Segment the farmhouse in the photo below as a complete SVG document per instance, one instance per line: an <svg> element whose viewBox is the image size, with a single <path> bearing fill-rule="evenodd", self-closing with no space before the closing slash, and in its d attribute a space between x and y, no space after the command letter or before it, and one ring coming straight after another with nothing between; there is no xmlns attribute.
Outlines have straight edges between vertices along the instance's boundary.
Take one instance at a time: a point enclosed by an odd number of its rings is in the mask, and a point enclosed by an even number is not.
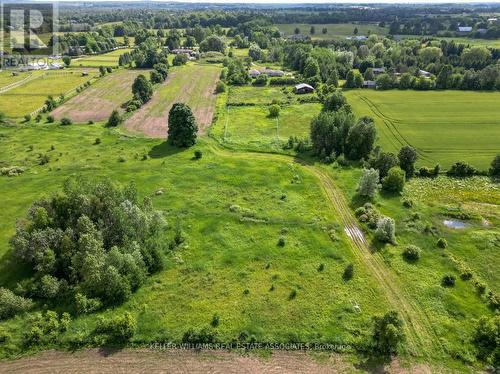
<svg viewBox="0 0 500 374"><path fill-rule="evenodd" d="M297 94L303 94L310 93L314 92L314 88L311 86L307 84L303 83L299 84L297 84L294 88L294 92Z"/></svg>
<svg viewBox="0 0 500 374"><path fill-rule="evenodd" d="M363 83L362 87L365 88L377 89L376 88L376 82L372 80L365 80Z"/></svg>
<svg viewBox="0 0 500 374"><path fill-rule="evenodd" d="M463 33L470 33L472 31L472 27L468 26L459 26L458 28L458 32Z"/></svg>

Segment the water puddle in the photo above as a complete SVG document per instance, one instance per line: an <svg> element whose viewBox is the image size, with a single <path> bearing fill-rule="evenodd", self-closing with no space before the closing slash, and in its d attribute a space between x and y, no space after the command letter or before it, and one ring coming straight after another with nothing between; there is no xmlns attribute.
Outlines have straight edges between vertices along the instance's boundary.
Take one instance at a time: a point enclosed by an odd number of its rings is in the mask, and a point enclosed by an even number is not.
<svg viewBox="0 0 500 374"><path fill-rule="evenodd" d="M454 229L463 229L468 227L470 225L462 221L456 220L444 220L443 223L446 227Z"/></svg>

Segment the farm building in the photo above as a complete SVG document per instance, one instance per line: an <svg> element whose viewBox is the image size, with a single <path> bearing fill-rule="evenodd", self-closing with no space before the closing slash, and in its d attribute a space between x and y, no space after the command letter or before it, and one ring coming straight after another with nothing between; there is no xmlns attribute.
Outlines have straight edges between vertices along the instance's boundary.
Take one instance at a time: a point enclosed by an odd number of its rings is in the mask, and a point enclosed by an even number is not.
<svg viewBox="0 0 500 374"><path fill-rule="evenodd" d="M281 77L285 75L284 71L280 70L269 69L265 68L267 69L259 69L261 70L253 69L249 70L248 75L249 73L250 77L255 78L260 75L263 74L267 75L269 77Z"/></svg>
<svg viewBox="0 0 500 374"><path fill-rule="evenodd" d="M314 88L311 86L307 84L303 83L299 84L297 84L294 88L294 92L297 94L303 94L310 93L314 92Z"/></svg>
<svg viewBox="0 0 500 374"><path fill-rule="evenodd" d="M386 68L385 67L381 67L379 68L373 68L372 71L374 75L377 75L382 74L386 72Z"/></svg>
<svg viewBox="0 0 500 374"><path fill-rule="evenodd" d="M376 89L376 82L372 80L365 80L363 83L362 87L365 88L369 88Z"/></svg>
<svg viewBox="0 0 500 374"><path fill-rule="evenodd" d="M356 36L347 36L346 39L349 40L364 41L368 40L368 37L364 35L360 35Z"/></svg>
<svg viewBox="0 0 500 374"><path fill-rule="evenodd" d="M306 41L310 40L310 37L306 35L298 34L293 34L295 35L291 35L287 36L287 39L291 41Z"/></svg>
<svg viewBox="0 0 500 374"><path fill-rule="evenodd" d="M459 26L458 28L458 32L463 33L470 33L472 31L472 27L468 26Z"/></svg>
<svg viewBox="0 0 500 374"><path fill-rule="evenodd" d="M255 78L261 74L259 70L255 69L250 69L248 73L251 78Z"/></svg>
<svg viewBox="0 0 500 374"><path fill-rule="evenodd" d="M424 70L419 69L419 75L425 77L425 78L429 78L431 77L431 73Z"/></svg>
<svg viewBox="0 0 500 374"><path fill-rule="evenodd" d="M195 57L199 54L197 52L191 49L181 48L177 48L179 49L173 49L171 52L174 54L185 54L189 56L187 57Z"/></svg>

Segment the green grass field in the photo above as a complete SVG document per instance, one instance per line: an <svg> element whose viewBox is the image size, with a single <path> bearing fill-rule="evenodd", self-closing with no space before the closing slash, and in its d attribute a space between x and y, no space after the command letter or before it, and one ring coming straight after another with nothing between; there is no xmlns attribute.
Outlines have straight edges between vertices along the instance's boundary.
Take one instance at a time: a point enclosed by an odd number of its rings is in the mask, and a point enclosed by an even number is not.
<svg viewBox="0 0 500 374"><path fill-rule="evenodd" d="M78 174L94 177L107 177L122 183L135 182L141 196L152 196L155 206L163 211L172 228L179 222L187 238L186 246L169 255L167 269L149 280L127 303L116 309L76 319L66 336L71 336L95 326L97 314L118 314L128 309L137 317L139 325L137 339L143 341L179 339L189 327L199 329L208 325L215 313L222 319L217 331L220 340L229 341L245 330L261 341L335 341L353 344L363 335L369 333L371 315L386 310L387 306L377 285L351 251L338 219L325 200L320 186L311 174L286 160L278 161L214 153L210 142L202 139L196 149L203 150L203 159L192 161L193 150L180 151L165 145L162 140L126 137L97 125L70 126L40 125L33 128L0 128L0 160L11 165L21 165L29 169L21 176L14 178L0 177L0 191L4 197L5 209L0 210L0 284L12 286L23 273L11 270L8 240L14 231L16 219L23 217L31 202L58 189L69 175ZM0 323L18 339L27 323L26 317ZM351 262L356 266L356 278L349 282L342 281L343 268ZM50 162L42 167L37 165L37 153L50 154ZM283 248L276 245L280 235L287 241ZM294 300L288 298L293 289L298 293ZM141 162L142 154L150 154L150 159ZM97 136L103 142L99 145L93 145ZM0 354L6 354L6 346L0 346ZM159 188L166 192L162 195L154 195ZM324 264L324 271L318 271L319 264ZM127 162L119 162L118 157L124 157ZM358 303L362 312L353 309Z"/></svg>
<svg viewBox="0 0 500 374"><path fill-rule="evenodd" d="M359 90L345 91L347 99L358 116L367 115L375 119L377 126L380 146L389 151L396 152L405 144L410 144L419 150L421 157L419 164L430 166L438 162L445 168L457 161L464 160L485 171L500 148L500 93L492 92L438 91L427 92L393 90L389 91Z"/></svg>
<svg viewBox="0 0 500 374"><path fill-rule="evenodd" d="M227 94L220 95L217 104L217 119L211 134L228 146L264 150L281 151L283 145L290 136L305 138L309 137L309 129L312 118L320 112L322 106L318 103L299 103L299 99L310 99L314 95L296 95L291 92L290 88L269 86L263 87L241 86L230 88ZM270 118L269 113L269 106L274 102L280 103L281 109L279 118Z"/></svg>
<svg viewBox="0 0 500 374"><path fill-rule="evenodd" d="M36 110L43 106L48 96L51 95L56 98L60 95L72 90L95 77L96 71L90 72L89 76L82 76L82 71L77 69L69 69L62 71L51 71L45 72L35 79L28 81L17 87L0 94L0 112L2 112L8 117L19 118Z"/></svg>
<svg viewBox="0 0 500 374"><path fill-rule="evenodd" d="M371 34L384 35L388 34L388 28L384 28L380 27L376 24L365 24L343 23L338 24L277 24L278 29L286 35L293 35L296 28L299 28L301 34L310 35L312 39L326 40L329 39L344 39L345 37L354 35L354 28L358 29L358 35L367 35ZM315 34L311 35L310 32L311 26L315 26ZM327 29L327 33L323 35L322 31L323 27Z"/></svg>
<svg viewBox="0 0 500 374"><path fill-rule="evenodd" d="M71 63L73 67L97 67L101 66L110 67L117 67L118 65L119 56L127 52L131 52L133 49L123 48L100 55L95 55L74 59L73 59Z"/></svg>

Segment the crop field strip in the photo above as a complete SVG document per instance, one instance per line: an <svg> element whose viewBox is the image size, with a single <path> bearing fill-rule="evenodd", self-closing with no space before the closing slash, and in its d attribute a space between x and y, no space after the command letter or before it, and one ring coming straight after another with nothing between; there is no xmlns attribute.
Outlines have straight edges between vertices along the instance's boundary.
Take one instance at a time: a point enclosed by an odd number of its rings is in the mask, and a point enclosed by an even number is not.
<svg viewBox="0 0 500 374"><path fill-rule="evenodd" d="M35 74L30 78L4 92L0 92L0 111L5 113L7 117L19 118L26 114L30 114L40 109L49 95L56 98L60 95L67 95L73 92L79 86L88 81L92 80L92 76L83 76L80 70L71 70L73 71L55 72L45 72L41 74Z"/></svg>
<svg viewBox="0 0 500 374"><path fill-rule="evenodd" d="M220 74L220 66L191 63L190 64L172 69L169 73L168 79L156 89L151 100L134 113L124 124L125 129L134 133L141 133L151 137L162 138L166 137L168 129L168 114L173 104L179 102L187 103L191 108L197 120L200 134L206 133L212 121L216 101L215 86Z"/></svg>
<svg viewBox="0 0 500 374"><path fill-rule="evenodd" d="M375 118L379 134L379 143L387 150L396 152L404 145L408 144L416 148L420 159L419 164L429 165L438 163L447 168L451 163L462 160L468 161L477 167L486 168L500 147L500 108L496 103L500 98L499 93L480 93L465 91L416 92L394 90L390 91L350 90L345 93L357 116L370 114ZM476 142L469 142L473 137Z"/></svg>
<svg viewBox="0 0 500 374"><path fill-rule="evenodd" d="M114 109L120 109L120 106L128 100L132 98L131 87L134 80L139 74L148 75L149 70L140 70L120 69L110 74L108 74L96 83L54 110L52 114L58 119L65 117L72 119L75 123L86 123L89 121L102 121L106 120Z"/></svg>

